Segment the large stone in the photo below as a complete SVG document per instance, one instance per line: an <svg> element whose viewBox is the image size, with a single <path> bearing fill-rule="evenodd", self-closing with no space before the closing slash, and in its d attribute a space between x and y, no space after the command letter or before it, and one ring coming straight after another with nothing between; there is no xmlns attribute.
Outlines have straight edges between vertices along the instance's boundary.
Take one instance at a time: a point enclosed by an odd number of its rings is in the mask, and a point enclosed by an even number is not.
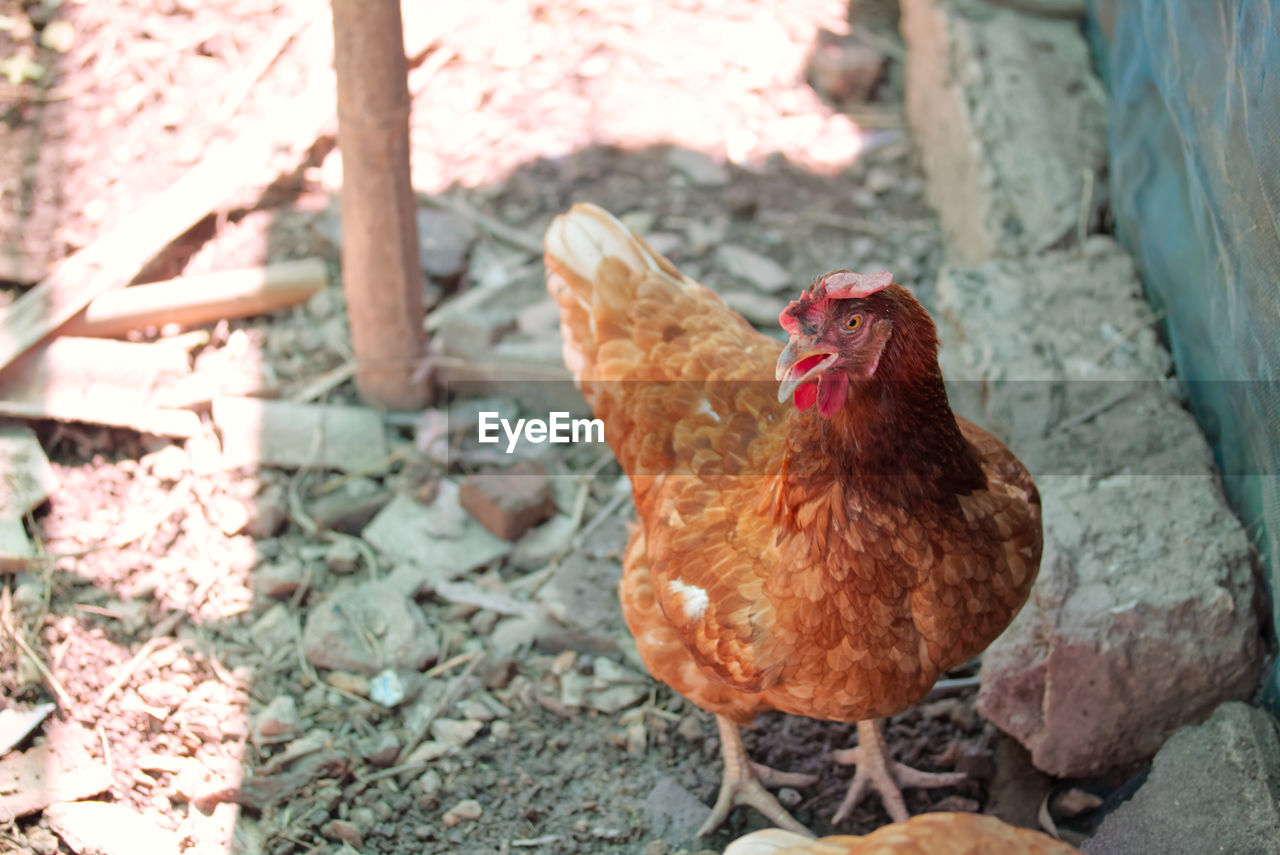
<svg viewBox="0 0 1280 855"><path fill-rule="evenodd" d="M1091 71L1087 48L1076 21L1027 15L978 0L903 0L901 26L907 48L905 109L928 179L928 199L940 214L950 260L971 264L996 256L1016 256L1053 247L1076 228L1088 179L1097 178L1105 164L1105 108L1102 87Z"/></svg>
<svg viewBox="0 0 1280 855"><path fill-rule="evenodd" d="M1214 852L1260 855L1276 852L1280 844L1280 742L1275 719L1265 712L1234 701L1221 705L1203 725L1183 728L1168 739L1155 758L1149 776L1134 796L1105 819L1094 836L1082 846L1087 855L1197 855Z"/></svg>
<svg viewBox="0 0 1280 855"><path fill-rule="evenodd" d="M1145 760L1178 727L1201 720L1221 701L1249 697L1258 683L1265 650L1250 548L1245 531L1222 499L1205 439L1164 378L1170 361L1154 335L1131 263L1113 242L1091 239L1083 252L1053 252L1029 261L994 261L976 268L943 270L938 286L944 367L957 409L1001 435L1029 466L1041 490L1046 544L1039 577L1027 606L984 656L979 711L1027 746L1037 767L1057 776L1084 776Z"/></svg>
<svg viewBox="0 0 1280 855"><path fill-rule="evenodd" d="M153 818L136 812L124 804L88 801L84 802L65 802L49 806L44 815L49 826L74 852L98 855L127 855L140 852L152 853L156 855L178 854L181 850L182 839L177 833L160 827Z"/></svg>
<svg viewBox="0 0 1280 855"><path fill-rule="evenodd" d="M504 556L511 551L513 545L491 534L465 512L459 502L459 485L448 479L439 482L437 494L429 505L420 504L408 495L397 495L364 529L364 539L393 561L399 568L415 568L415 575L407 572L398 578L406 582L405 593L413 594L422 586L454 578Z"/></svg>
<svg viewBox="0 0 1280 855"><path fill-rule="evenodd" d="M303 651L308 661L314 666L371 675L388 668L418 671L435 660L439 650L436 635L422 611L402 587L388 579L339 589L309 610L303 634Z"/></svg>

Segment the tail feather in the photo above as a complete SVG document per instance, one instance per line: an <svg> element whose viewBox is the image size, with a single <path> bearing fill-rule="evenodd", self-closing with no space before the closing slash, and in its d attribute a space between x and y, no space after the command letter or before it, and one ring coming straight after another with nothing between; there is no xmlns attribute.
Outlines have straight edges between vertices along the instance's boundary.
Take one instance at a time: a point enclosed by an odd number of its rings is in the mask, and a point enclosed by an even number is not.
<svg viewBox="0 0 1280 855"><path fill-rule="evenodd" d="M671 287L683 291L696 291L701 286L683 276L671 262L653 249L619 220L600 207L587 203L579 203L554 220L548 230L544 241L548 291L560 306L564 361L580 386L585 372L595 365L598 350L608 343L598 338L599 320L604 312L622 313L630 302L637 279L654 273L659 280L669 280Z"/></svg>

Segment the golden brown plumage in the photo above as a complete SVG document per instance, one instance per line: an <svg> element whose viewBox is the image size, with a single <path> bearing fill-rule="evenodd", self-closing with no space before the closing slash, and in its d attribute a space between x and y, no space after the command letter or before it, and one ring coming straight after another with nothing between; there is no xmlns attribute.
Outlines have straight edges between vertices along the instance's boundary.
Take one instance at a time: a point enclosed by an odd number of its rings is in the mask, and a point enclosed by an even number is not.
<svg viewBox="0 0 1280 855"><path fill-rule="evenodd" d="M817 281L782 317L793 337L786 348L764 336L600 208L581 203L554 221L546 237L547 285L561 310L565 357L631 483L640 524L626 551L621 598L628 625L650 673L719 718L725 744L726 783L711 821L718 823L734 802L754 804L781 824L799 827L755 782L734 727L769 709L831 720L860 722L859 774L841 813L873 782L896 819L907 813L891 776L914 786L954 782L954 776L929 779L886 764L872 720L895 713L920 700L943 672L973 657L1000 633L1024 601L1038 566L1041 544L1039 496L1025 469L992 435L952 415L937 366L934 324L912 296L885 275L831 274ZM793 401L780 402L775 370Z"/></svg>
<svg viewBox="0 0 1280 855"><path fill-rule="evenodd" d="M769 829L752 833L736 840L726 848L724 855L1080 855L1078 850L1043 833L1009 825L991 816L963 813L929 813L883 827L866 836L840 835L813 840L781 829Z"/></svg>

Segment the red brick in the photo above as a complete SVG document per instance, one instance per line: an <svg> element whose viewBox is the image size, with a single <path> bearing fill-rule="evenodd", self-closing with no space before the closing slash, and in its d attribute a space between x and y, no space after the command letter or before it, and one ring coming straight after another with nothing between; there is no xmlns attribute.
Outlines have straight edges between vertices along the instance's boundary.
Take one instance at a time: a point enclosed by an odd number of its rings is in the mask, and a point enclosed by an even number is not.
<svg viewBox="0 0 1280 855"><path fill-rule="evenodd" d="M545 468L533 463L520 463L503 472L475 474L466 478L460 486L459 501L463 508L492 534L509 541L515 541L534 526L550 517L556 510Z"/></svg>

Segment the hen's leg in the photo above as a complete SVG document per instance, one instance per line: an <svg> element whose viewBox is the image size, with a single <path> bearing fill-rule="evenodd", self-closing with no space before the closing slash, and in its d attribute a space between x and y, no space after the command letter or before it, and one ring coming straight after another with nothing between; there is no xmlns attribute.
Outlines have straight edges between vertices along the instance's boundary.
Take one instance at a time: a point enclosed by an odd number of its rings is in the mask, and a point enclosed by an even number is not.
<svg viewBox="0 0 1280 855"><path fill-rule="evenodd" d="M706 835L721 825L735 805L747 805L753 807L780 827L813 838L812 833L791 816L785 808L761 784L761 776L775 785L789 785L802 786L815 780L812 776L784 773L753 764L747 756L738 725L723 716L717 715L716 720L719 731L724 768L719 795L710 815L697 832L698 836Z"/></svg>
<svg viewBox="0 0 1280 855"><path fill-rule="evenodd" d="M966 779L963 773L928 773L898 763L891 758L884 737L880 720L858 721L859 744L854 748L833 752L832 756L838 763L857 764L857 770L845 797L833 818L834 823L842 822L873 786L878 791L885 806L892 819L899 822L908 820L909 816L900 787L921 787L928 788L955 785Z"/></svg>

